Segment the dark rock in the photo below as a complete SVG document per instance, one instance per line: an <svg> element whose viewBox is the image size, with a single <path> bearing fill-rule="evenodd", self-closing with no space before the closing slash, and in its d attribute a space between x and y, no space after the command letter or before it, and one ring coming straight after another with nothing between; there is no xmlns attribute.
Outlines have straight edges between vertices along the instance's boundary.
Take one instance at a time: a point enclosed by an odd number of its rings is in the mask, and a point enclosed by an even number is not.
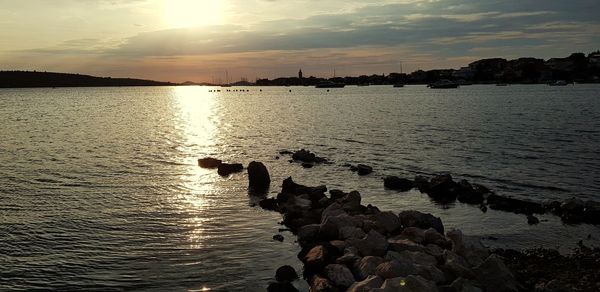
<svg viewBox="0 0 600 292"><path fill-rule="evenodd" d="M301 164L303 168L311 168L315 165L314 164L310 163L305 163L307 162Z"/></svg>
<svg viewBox="0 0 600 292"><path fill-rule="evenodd" d="M268 292L298 292L298 291L291 283L287 282L281 282L276 283L270 283L267 289Z"/></svg>
<svg viewBox="0 0 600 292"><path fill-rule="evenodd" d="M490 208L495 210L499 210L512 212L516 213L529 214L536 213L540 214L544 212L544 208L540 203L523 200L507 197L500 196L495 194L490 194L487 198L487 203Z"/></svg>
<svg viewBox="0 0 600 292"><path fill-rule="evenodd" d="M268 171L265 165L260 162L253 161L248 165L248 169L249 189L257 193L263 193L267 191L269 187L270 183L270 176Z"/></svg>
<svg viewBox="0 0 600 292"><path fill-rule="evenodd" d="M476 191L474 187L466 180L462 180L458 182L459 189L457 198L459 202L470 204L479 204L483 203L484 199L484 192Z"/></svg>
<svg viewBox="0 0 600 292"><path fill-rule="evenodd" d="M425 230L422 229L417 227L406 227L399 236L392 238L395 239L402 239L409 240L416 243L420 244L424 244L425 242Z"/></svg>
<svg viewBox="0 0 600 292"><path fill-rule="evenodd" d="M338 199L342 198L348 194L340 190L334 189L329 191L331 199Z"/></svg>
<svg viewBox="0 0 600 292"><path fill-rule="evenodd" d="M325 158L319 157L307 150L303 149L300 150L293 153L292 158L294 160L303 162L308 163L323 163L327 161Z"/></svg>
<svg viewBox="0 0 600 292"><path fill-rule="evenodd" d="M417 273L416 267L411 262L407 260L401 261L391 260L393 261L388 261L381 264L376 268L376 274L380 277L384 279L388 279L400 277L404 277L409 275Z"/></svg>
<svg viewBox="0 0 600 292"><path fill-rule="evenodd" d="M590 200L585 203L585 207L583 213L584 221L591 224L600 224L600 202L592 201Z"/></svg>
<svg viewBox="0 0 600 292"><path fill-rule="evenodd" d="M275 278L278 282L291 282L299 278L294 268L288 265L284 265L277 269L276 273Z"/></svg>
<svg viewBox="0 0 600 292"><path fill-rule="evenodd" d="M394 176L389 176L385 178L384 179L384 187L389 189L401 191L403 192L411 189L415 186L414 185L413 181L407 179L401 178Z"/></svg>
<svg viewBox="0 0 600 292"><path fill-rule="evenodd" d="M435 201L443 204L447 204L455 201L459 193L460 188L458 184L454 182L450 174L442 174L444 175L439 175L432 178L427 189L426 193Z"/></svg>
<svg viewBox="0 0 600 292"><path fill-rule="evenodd" d="M318 238L321 225L319 224L308 224L310 225L305 225L299 228L297 234L298 242L299 242L301 246L303 246L311 242L317 241Z"/></svg>
<svg viewBox="0 0 600 292"><path fill-rule="evenodd" d="M528 215L527 216L527 220L529 225L539 224L538 223L540 222L538 218L530 214Z"/></svg>
<svg viewBox="0 0 600 292"><path fill-rule="evenodd" d="M336 286L341 287L347 288L352 285L355 281L354 277L350 270L344 265L338 264L331 264L324 267L324 272L328 279L330 279Z"/></svg>
<svg viewBox="0 0 600 292"><path fill-rule="evenodd" d="M345 196L337 201L342 204L342 209L350 212L359 210L361 206L360 204L361 202L361 197L360 193L356 191L352 191Z"/></svg>
<svg viewBox="0 0 600 292"><path fill-rule="evenodd" d="M279 154L282 155L290 155L294 154L294 152L287 150L286 150L279 151Z"/></svg>
<svg viewBox="0 0 600 292"><path fill-rule="evenodd" d="M380 287L383 283L383 279L377 276L373 275L359 282L355 282L347 291L348 292L367 292L372 290L370 289L376 289Z"/></svg>
<svg viewBox="0 0 600 292"><path fill-rule="evenodd" d="M397 215L392 212L381 212L375 213L372 217L374 220L377 227L378 231L383 234L393 234L401 228L401 224L400 220Z"/></svg>
<svg viewBox="0 0 600 292"><path fill-rule="evenodd" d="M358 167L353 165L352 166L351 164L350 169L352 172L357 172L358 171Z"/></svg>
<svg viewBox="0 0 600 292"><path fill-rule="evenodd" d="M265 199L264 199L259 202L259 206L265 210L276 211L278 207L277 200L274 198L267 198Z"/></svg>
<svg viewBox="0 0 600 292"><path fill-rule="evenodd" d="M474 269L478 282L483 285L487 292L507 292L518 291L519 286L513 275L500 258L495 255L490 255L483 263Z"/></svg>
<svg viewBox="0 0 600 292"><path fill-rule="evenodd" d="M376 272L378 266L384 262L384 258L373 256L365 256L355 263L354 270L354 274L356 279L360 281L364 280L366 278L370 275L374 275Z"/></svg>
<svg viewBox="0 0 600 292"><path fill-rule="evenodd" d="M359 164L355 167L357 167L357 171L358 175L362 176L367 175L373 172L373 168L369 166L363 164Z"/></svg>
<svg viewBox="0 0 600 292"><path fill-rule="evenodd" d="M217 171L219 175L224 176L231 175L229 174L240 172L243 170L243 165L238 163L231 164L225 163L221 163L218 167L218 171Z"/></svg>
<svg viewBox="0 0 600 292"><path fill-rule="evenodd" d="M404 211L399 214L400 221L404 227L417 227L422 229L426 229L433 228L439 232L440 234L444 234L444 228L441 219L430 214L422 213L418 211Z"/></svg>
<svg viewBox="0 0 600 292"><path fill-rule="evenodd" d="M273 236L273 240L280 241L278 242L282 242L284 241L284 237L282 235L278 234Z"/></svg>
<svg viewBox="0 0 600 292"><path fill-rule="evenodd" d="M198 160L198 165L203 168L217 168L222 162L221 160L210 157L205 158L199 159Z"/></svg>
<svg viewBox="0 0 600 292"><path fill-rule="evenodd" d="M313 292L339 292L340 290L329 280L323 277L318 275L314 275L311 279L310 284L310 291Z"/></svg>
<svg viewBox="0 0 600 292"><path fill-rule="evenodd" d="M289 177L283 181L282 188L282 193L298 195L308 194L311 201L318 201L325 197L325 192L327 191L327 187L325 186L310 187L298 184L293 181L291 177Z"/></svg>
<svg viewBox="0 0 600 292"><path fill-rule="evenodd" d="M362 239L349 239L349 244L357 248L361 255L366 256L383 256L388 248L388 243L386 238L378 232L372 230Z"/></svg>
<svg viewBox="0 0 600 292"><path fill-rule="evenodd" d="M312 248L306 255L303 260L305 264L305 270L320 271L328 262L330 256L328 250L323 245L319 245Z"/></svg>
<svg viewBox="0 0 600 292"><path fill-rule="evenodd" d="M414 186L418 188L422 193L426 193L428 191L429 187L429 180L425 177L420 175L416 175L414 179Z"/></svg>
<svg viewBox="0 0 600 292"><path fill-rule="evenodd" d="M484 213L486 213L488 208L487 207L485 204L481 204L479 207L480 210Z"/></svg>

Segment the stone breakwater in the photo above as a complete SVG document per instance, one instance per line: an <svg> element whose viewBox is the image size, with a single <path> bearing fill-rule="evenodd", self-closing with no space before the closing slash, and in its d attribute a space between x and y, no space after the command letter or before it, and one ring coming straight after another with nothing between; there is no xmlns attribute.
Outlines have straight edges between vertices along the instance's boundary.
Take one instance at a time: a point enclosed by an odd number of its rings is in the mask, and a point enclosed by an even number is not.
<svg viewBox="0 0 600 292"><path fill-rule="evenodd" d="M310 187L295 183L291 177L283 181L281 192L274 198L263 199L259 204L262 208L279 212L283 215L283 224L296 234L301 250L297 256L304 264L303 276L308 282L312 291L519 291L519 285L501 258L490 253L478 240L463 235L460 230L445 230L440 218L416 211L385 212L372 205L362 206L360 193L356 191L348 192L330 189L328 197L326 186ZM290 281L295 278L291 275L270 285L268 291L297 291ZM290 270L287 265L280 269Z"/></svg>

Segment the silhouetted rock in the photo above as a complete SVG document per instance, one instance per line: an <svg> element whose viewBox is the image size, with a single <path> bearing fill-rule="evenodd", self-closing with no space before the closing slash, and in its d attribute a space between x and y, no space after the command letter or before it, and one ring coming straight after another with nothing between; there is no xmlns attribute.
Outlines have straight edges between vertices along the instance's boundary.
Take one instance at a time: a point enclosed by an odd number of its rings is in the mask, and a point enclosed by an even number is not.
<svg viewBox="0 0 600 292"><path fill-rule="evenodd" d="M358 164L356 167L357 167L357 173L362 176L367 175L373 172L373 168L367 165L362 164Z"/></svg>
<svg viewBox="0 0 600 292"><path fill-rule="evenodd" d="M288 265L284 265L277 269L276 273L275 278L278 282L291 282L299 278L294 268Z"/></svg>
<svg viewBox="0 0 600 292"><path fill-rule="evenodd" d="M475 268L474 271L476 275L476 279L485 287L487 292L508 292L519 291L519 286L513 275L503 262L497 255L490 255L483 263Z"/></svg>
<svg viewBox="0 0 600 292"><path fill-rule="evenodd" d="M319 157L307 150L303 149L297 151L292 154L292 159L296 161L300 161L306 163L314 164L317 163L323 163L327 161L325 158Z"/></svg>
<svg viewBox="0 0 600 292"><path fill-rule="evenodd" d="M287 282L279 282L275 283L270 283L267 289L268 292L298 292L298 291L291 283Z"/></svg>
<svg viewBox="0 0 600 292"><path fill-rule="evenodd" d="M280 241L278 242L282 242L284 241L284 237L282 235L278 234L273 236L273 240Z"/></svg>
<svg viewBox="0 0 600 292"><path fill-rule="evenodd" d="M426 193L434 200L438 202L446 204L455 201L459 193L459 185L453 181L451 174L444 174L433 177L430 181L429 185L426 189Z"/></svg>
<svg viewBox="0 0 600 292"><path fill-rule="evenodd" d="M267 191L269 187L270 183L270 176L268 171L265 165L260 162L252 161L248 166L247 172L248 170L249 188L257 193L262 193Z"/></svg>
<svg viewBox="0 0 600 292"><path fill-rule="evenodd" d="M517 213L529 214L536 213L540 214L544 212L544 208L540 203L523 200L507 197L500 196L495 194L490 194L487 198L487 203L490 208L496 210L500 210L512 212Z"/></svg>
<svg viewBox="0 0 600 292"><path fill-rule="evenodd" d="M457 198L459 202L470 204L481 204L484 200L484 194L489 192L482 188L475 188L466 180L462 180L458 182L459 189Z"/></svg>
<svg viewBox="0 0 600 292"><path fill-rule="evenodd" d="M314 165L315 164L309 163L303 163L301 164L303 168L312 168Z"/></svg>
<svg viewBox="0 0 600 292"><path fill-rule="evenodd" d="M259 202L259 206L265 210L276 211L278 207L277 200L274 198L267 198L265 199L264 199Z"/></svg>
<svg viewBox="0 0 600 292"><path fill-rule="evenodd" d="M412 211L402 211L399 216L401 222L404 227L417 227L422 229L426 229L433 228L439 232L440 234L444 234L444 228L441 219L430 214L423 213L416 211L410 210Z"/></svg>
<svg viewBox="0 0 600 292"><path fill-rule="evenodd" d="M407 179L401 178L394 176L389 176L385 178L384 179L384 187L389 189L401 191L407 191L413 188L415 186L414 185L413 181Z"/></svg>
<svg viewBox="0 0 600 292"><path fill-rule="evenodd" d="M240 172L243 170L243 165L238 163L231 164L225 163L221 163L218 167L218 171L217 171L219 175L224 176L231 175L229 174Z"/></svg>
<svg viewBox="0 0 600 292"><path fill-rule="evenodd" d="M222 162L221 160L210 157L205 158L199 159L198 160L198 165L203 168L217 168Z"/></svg>
<svg viewBox="0 0 600 292"><path fill-rule="evenodd" d="M539 224L538 223L540 222L538 218L530 214L528 215L527 216L527 220L529 225Z"/></svg>

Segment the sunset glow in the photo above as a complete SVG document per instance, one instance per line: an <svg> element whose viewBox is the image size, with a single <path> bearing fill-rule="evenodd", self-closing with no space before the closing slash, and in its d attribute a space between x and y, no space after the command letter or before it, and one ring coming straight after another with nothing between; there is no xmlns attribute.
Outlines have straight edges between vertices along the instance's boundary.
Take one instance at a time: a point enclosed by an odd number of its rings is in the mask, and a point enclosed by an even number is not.
<svg viewBox="0 0 600 292"><path fill-rule="evenodd" d="M171 28L177 28L194 27L214 25L222 24L223 18L223 1L217 0L203 0L199 1L191 0L165 0L165 20L167 25Z"/></svg>

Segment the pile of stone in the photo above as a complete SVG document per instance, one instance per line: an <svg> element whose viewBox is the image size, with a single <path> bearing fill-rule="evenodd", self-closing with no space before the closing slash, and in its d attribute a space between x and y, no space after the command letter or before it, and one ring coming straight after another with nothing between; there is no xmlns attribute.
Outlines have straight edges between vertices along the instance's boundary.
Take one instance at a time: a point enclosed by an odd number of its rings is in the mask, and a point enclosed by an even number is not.
<svg viewBox="0 0 600 292"><path fill-rule="evenodd" d="M499 257L490 254L478 240L466 237L458 230L445 231L441 219L416 211L384 212L371 205L362 206L360 193L355 191L347 193L339 190L331 190L328 197L326 186L311 187L300 185L289 178L284 180L281 192L276 197L262 200L259 206L283 213L283 223L296 234L301 250L298 257L304 264L304 276L313 291L517 291L519 287L514 277ZM270 290L275 291L283 283L272 283ZM293 287L286 285L286 291L294 291Z"/></svg>
<svg viewBox="0 0 600 292"><path fill-rule="evenodd" d="M562 220L568 223L581 223L600 224L600 203L593 201L584 201L579 199L573 198L563 201L565 202L554 201L543 203L503 196L496 194L483 185L472 183L466 180L454 181L450 174L443 174L429 178L418 176L413 180L391 176L384 178L384 187L390 189L401 191L407 191L413 188L418 188L422 193L426 193L433 201L443 204L447 204L452 203L457 200L460 202L472 205L477 205L485 212L487 208L521 214L526 214L529 224L536 224L540 222L533 214L540 214L551 213L561 217Z"/></svg>

